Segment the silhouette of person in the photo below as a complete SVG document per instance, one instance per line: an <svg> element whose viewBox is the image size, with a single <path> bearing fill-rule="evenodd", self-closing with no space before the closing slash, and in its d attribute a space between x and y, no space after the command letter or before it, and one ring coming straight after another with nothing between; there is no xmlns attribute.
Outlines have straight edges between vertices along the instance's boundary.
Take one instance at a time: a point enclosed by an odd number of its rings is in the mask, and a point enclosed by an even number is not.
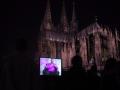
<svg viewBox="0 0 120 90"><path fill-rule="evenodd" d="M102 79L104 80L102 82L103 86L102 84L103 88L103 89L116 90L118 90L117 75L117 69L116 68L117 64L115 59L114 58L110 58L106 61L103 73L103 75Z"/></svg>
<svg viewBox="0 0 120 90"><path fill-rule="evenodd" d="M98 73L96 64L94 63L91 67L91 69L87 71L88 75L87 73L88 77L87 75L88 79L88 86L90 90L99 90L100 86L100 82L101 78L99 77L97 73Z"/></svg>
<svg viewBox="0 0 120 90"><path fill-rule="evenodd" d="M64 83L65 81L64 86L65 88L67 86L68 89L72 90L77 89L77 90L81 89L84 90L86 87L86 73L83 67L82 66L82 58L78 55L77 55L73 57L71 61L72 66L68 72L65 74L67 74L63 79L65 80Z"/></svg>
<svg viewBox="0 0 120 90"><path fill-rule="evenodd" d="M19 38L18 40L17 38L16 45L16 53L13 55L9 57L8 57L6 61L7 61L4 65L2 72L3 72L2 77L4 80L3 79L4 83L3 83L4 85L3 86L4 90L11 90L9 89L16 90L31 90L32 88L32 78L34 66L33 65L33 58L31 54L29 54L28 50L28 46L27 41L23 38Z"/></svg>
<svg viewBox="0 0 120 90"><path fill-rule="evenodd" d="M117 64L117 79L118 87L120 90L120 61L118 61Z"/></svg>

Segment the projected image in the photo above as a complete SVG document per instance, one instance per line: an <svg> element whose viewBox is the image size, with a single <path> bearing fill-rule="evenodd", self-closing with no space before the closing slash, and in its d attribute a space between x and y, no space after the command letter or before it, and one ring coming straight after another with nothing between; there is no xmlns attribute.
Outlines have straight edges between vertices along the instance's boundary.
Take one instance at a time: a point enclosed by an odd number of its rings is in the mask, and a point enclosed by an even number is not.
<svg viewBox="0 0 120 90"><path fill-rule="evenodd" d="M40 75L56 75L61 76L61 59L57 59L45 58L40 58Z"/></svg>

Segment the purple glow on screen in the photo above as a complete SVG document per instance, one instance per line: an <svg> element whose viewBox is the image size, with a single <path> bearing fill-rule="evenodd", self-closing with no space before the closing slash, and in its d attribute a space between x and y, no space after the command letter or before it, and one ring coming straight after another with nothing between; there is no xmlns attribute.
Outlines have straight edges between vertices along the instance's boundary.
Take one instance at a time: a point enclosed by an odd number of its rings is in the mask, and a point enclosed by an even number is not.
<svg viewBox="0 0 120 90"><path fill-rule="evenodd" d="M48 71L53 72L55 71L54 64L47 64L46 69L47 67Z"/></svg>
<svg viewBox="0 0 120 90"><path fill-rule="evenodd" d="M51 60L51 58L40 58L40 75L45 75L43 74L44 70L46 70L50 73L57 72L55 71L59 72L59 76L61 76L61 59L52 59L52 63Z"/></svg>

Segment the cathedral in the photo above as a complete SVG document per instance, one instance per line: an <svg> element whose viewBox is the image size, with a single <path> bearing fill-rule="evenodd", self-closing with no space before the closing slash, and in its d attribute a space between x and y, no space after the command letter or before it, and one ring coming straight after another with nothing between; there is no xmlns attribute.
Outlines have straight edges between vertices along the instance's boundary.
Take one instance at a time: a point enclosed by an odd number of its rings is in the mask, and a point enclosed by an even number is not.
<svg viewBox="0 0 120 90"><path fill-rule="evenodd" d="M89 66L91 58L92 60L93 58L98 68L101 68L103 65L104 61L106 61L108 57L113 57L119 60L120 56L120 35L117 29L112 30L112 29L108 27L109 26L103 27L103 26L98 24L97 20L93 23L88 26L82 30L78 30L78 24L76 19L75 8L74 4L73 3L72 17L70 22L68 22L65 8L63 3L62 7L61 14L59 25L55 26L53 23L52 19L50 3L49 0L48 1L46 6L46 10L43 18L42 23L40 27L40 32L38 42L38 50L37 55L40 57L59 58L62 60L62 68L65 69L71 67L71 61L72 57L78 54L80 55L83 61L83 65L86 69Z"/></svg>

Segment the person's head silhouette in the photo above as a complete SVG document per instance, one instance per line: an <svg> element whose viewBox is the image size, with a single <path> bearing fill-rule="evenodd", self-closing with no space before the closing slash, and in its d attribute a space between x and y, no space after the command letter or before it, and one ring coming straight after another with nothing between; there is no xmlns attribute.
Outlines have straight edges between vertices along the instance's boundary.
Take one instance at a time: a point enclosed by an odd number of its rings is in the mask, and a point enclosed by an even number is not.
<svg viewBox="0 0 120 90"><path fill-rule="evenodd" d="M73 57L71 63L73 68L74 67L79 67L77 68L82 67L82 58L78 55L77 55Z"/></svg>
<svg viewBox="0 0 120 90"><path fill-rule="evenodd" d="M116 60L114 58L110 58L106 61L105 68L106 69L110 69L116 66Z"/></svg>

